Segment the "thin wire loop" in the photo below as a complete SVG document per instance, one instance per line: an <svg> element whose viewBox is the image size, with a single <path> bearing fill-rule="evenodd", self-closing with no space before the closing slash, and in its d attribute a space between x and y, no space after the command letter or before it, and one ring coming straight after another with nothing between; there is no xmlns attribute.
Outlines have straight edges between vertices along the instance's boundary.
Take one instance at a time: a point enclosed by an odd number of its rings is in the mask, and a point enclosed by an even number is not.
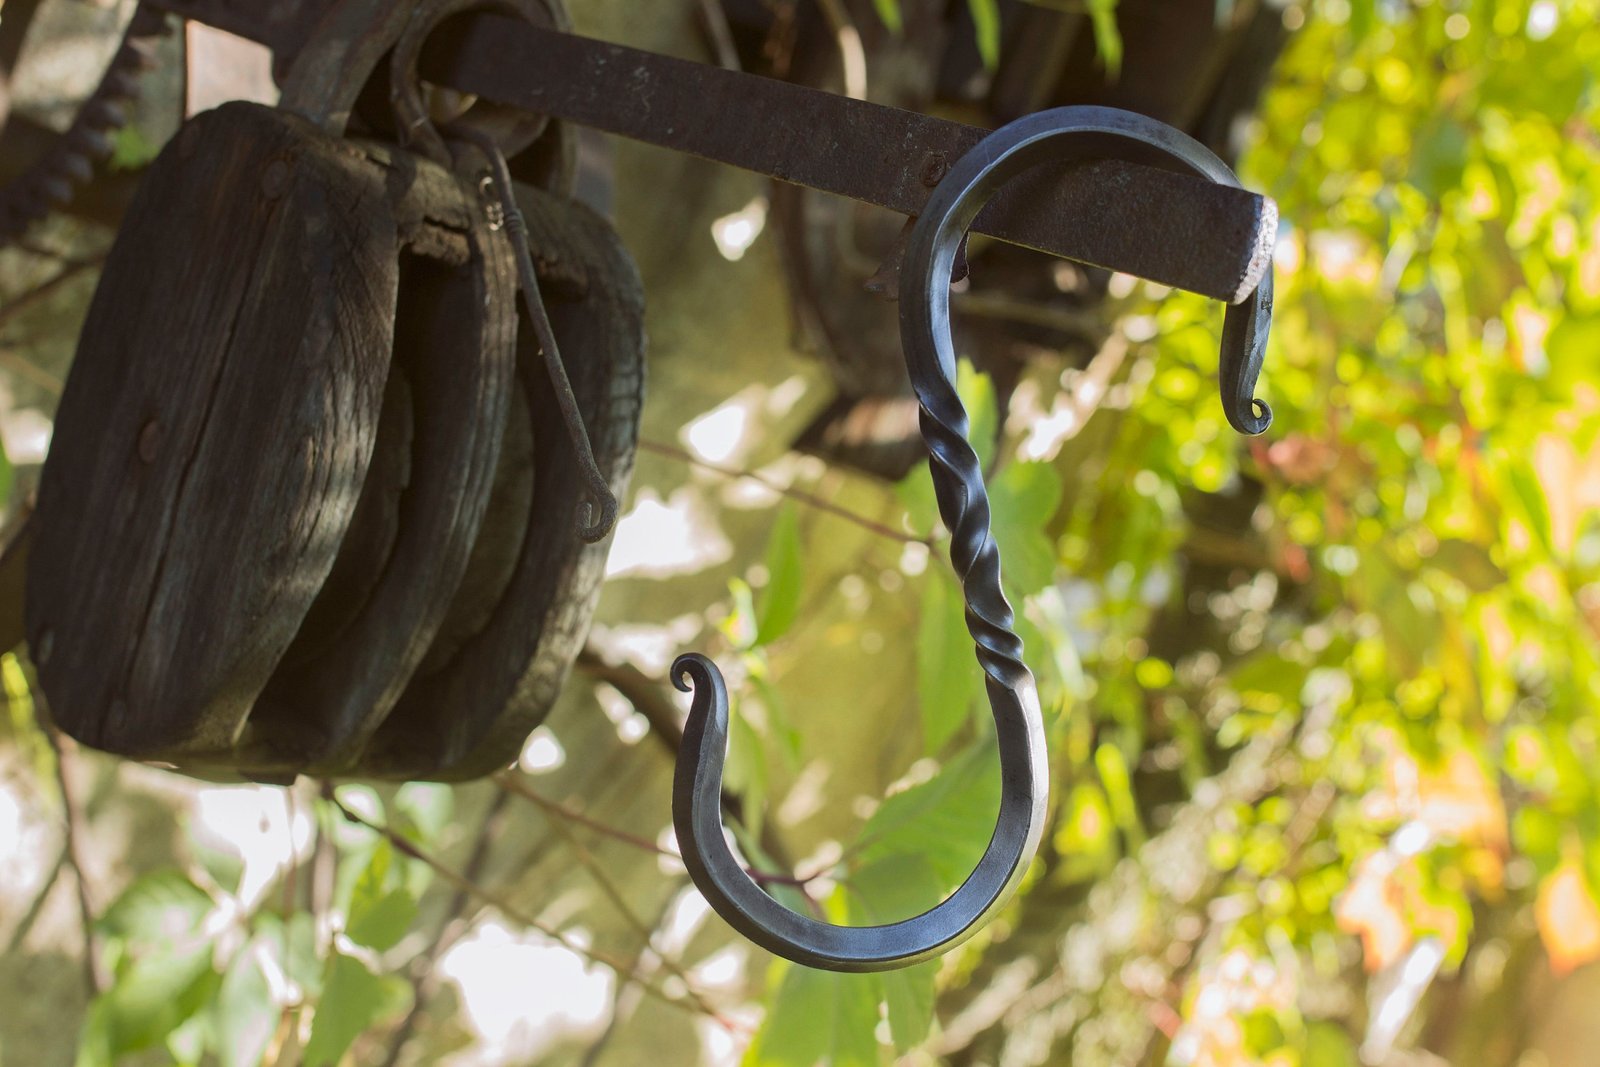
<svg viewBox="0 0 1600 1067"><path fill-rule="evenodd" d="M1184 171L1219 183L1238 185L1230 169L1199 143L1155 120L1110 108L1068 107L1033 114L989 134L957 162L933 193L911 233L902 267L900 325L908 373L921 406L920 419L942 520L952 532L951 561L962 581L968 624L983 671L998 742L1002 789L999 813L991 839L975 869L953 894L928 911L899 923L846 928L814 920L783 907L750 879L726 841L720 815L720 794L729 728L729 701L718 667L701 654L684 654L671 667L674 686L694 695L674 773L673 813L678 842L690 875L715 910L739 932L769 950L804 965L842 971L880 970L909 965L944 952L974 934L1013 893L1038 846L1046 811L1048 777L1043 727L1036 692L1001 584L1000 563L980 461L968 440L968 420L954 385L956 362L949 322L949 282L962 237L983 206L1008 179L1039 163L1114 157ZM1272 284L1270 272L1245 302L1228 308L1222 337L1221 385L1227 418L1241 433L1260 433L1271 420L1270 408L1253 396L1270 325Z"/></svg>
<svg viewBox="0 0 1600 1067"><path fill-rule="evenodd" d="M608 535L617 520L619 505L603 473L599 469L541 295L528 241L526 222L517 205L507 162L496 138L488 132L463 124L449 127L448 135L466 140L479 149L489 161L508 236L511 241L519 273L519 287L579 467L593 501L581 502L577 517L580 538L592 544ZM599 503L599 518L594 519L594 501Z"/></svg>

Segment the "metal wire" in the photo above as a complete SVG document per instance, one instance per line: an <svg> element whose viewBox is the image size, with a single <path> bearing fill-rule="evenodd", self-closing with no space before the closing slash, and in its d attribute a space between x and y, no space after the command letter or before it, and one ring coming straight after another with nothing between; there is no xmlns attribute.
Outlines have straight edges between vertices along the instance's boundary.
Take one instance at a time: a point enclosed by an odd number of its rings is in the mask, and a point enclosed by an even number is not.
<svg viewBox="0 0 1600 1067"><path fill-rule="evenodd" d="M909 239L901 275L901 335L907 370L921 406L920 419L941 515L952 534L951 561L962 580L968 626L983 670L998 743L1002 786L1000 807L993 835L975 869L952 895L927 912L895 924L841 928L787 910L750 879L728 845L720 819L720 792L728 739L729 705L725 682L714 663L697 653L680 656L671 668L673 683L694 696L676 766L673 805L678 842L690 874L713 908L738 931L771 951L805 965L841 971L869 971L905 966L944 952L974 934L1013 893L1040 841L1046 809L1048 775L1043 728L1036 692L1001 584L1000 564L980 462L968 439L968 420L955 388L956 363L949 322L949 285L959 244L979 210L1009 178L1039 163L1113 157L1171 168L1235 186L1234 174L1201 144L1157 121L1116 109L1072 106L1030 115L990 134L959 160L935 190ZM1260 433L1270 423L1270 408L1253 396L1270 325L1272 284L1269 267L1263 283L1241 305L1229 307L1223 331L1220 379L1227 418L1242 433Z"/></svg>
<svg viewBox="0 0 1600 1067"><path fill-rule="evenodd" d="M462 123L448 128L449 136L466 140L476 146L488 159L504 219L504 224L511 241L519 272L519 286L577 462L593 500L581 502L578 514L579 535L588 543L600 541L610 533L618 516L619 504L594 457L588 435L542 299L528 241L526 223L516 203L509 167L496 139L487 132ZM594 519L594 502L599 504L599 519Z"/></svg>

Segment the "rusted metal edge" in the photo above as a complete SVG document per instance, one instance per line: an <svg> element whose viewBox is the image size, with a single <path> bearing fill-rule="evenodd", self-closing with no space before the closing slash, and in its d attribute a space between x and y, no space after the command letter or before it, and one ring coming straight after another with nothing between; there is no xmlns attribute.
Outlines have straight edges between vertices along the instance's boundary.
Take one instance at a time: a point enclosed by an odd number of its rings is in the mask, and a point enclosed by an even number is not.
<svg viewBox="0 0 1600 1067"><path fill-rule="evenodd" d="M424 49L420 70L429 80L504 103L912 215L918 214L944 170L988 133L982 128L832 94L821 90L549 30L493 15L469 15L446 25ZM1236 303L1255 290L1270 262L1277 226L1276 205L1260 195L1138 164L1110 161L1039 169L1018 179L979 216L974 229L1006 241ZM270 45L282 56L295 51L327 6L326 0L248 6L235 0L145 0L152 5Z"/></svg>

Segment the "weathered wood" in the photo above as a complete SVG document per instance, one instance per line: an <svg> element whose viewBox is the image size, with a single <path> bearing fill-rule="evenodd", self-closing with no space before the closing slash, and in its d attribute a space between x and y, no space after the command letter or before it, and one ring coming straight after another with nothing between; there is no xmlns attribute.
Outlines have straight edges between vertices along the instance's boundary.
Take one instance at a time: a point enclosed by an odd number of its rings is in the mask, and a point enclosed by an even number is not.
<svg viewBox="0 0 1600 1067"><path fill-rule="evenodd" d="M263 745L290 770L328 775L351 770L370 736L389 712L434 639L463 578L489 497L512 392L517 353L516 277L510 243L481 210L471 212L470 259L464 267L447 268L415 255L402 259L392 375L404 375L411 401L410 479L398 501L397 533L380 580L344 631L311 660L275 673L251 716L237 757L247 766L263 766L256 752ZM458 194L464 203L477 192L462 182Z"/></svg>
<svg viewBox="0 0 1600 1067"><path fill-rule="evenodd" d="M583 498L583 484L530 328L524 322L519 341L518 377L532 414L533 466L521 475L532 483L530 518L510 580L483 626L465 639L446 661L413 678L361 762L361 773L377 777L463 780L491 772L514 761L529 732L548 714L579 650L597 600L607 545L584 545L575 532L575 503ZM631 474L643 388L643 294L636 270L610 226L578 204L521 186L518 197L536 253L545 301L599 465L620 498Z"/></svg>
<svg viewBox="0 0 1600 1067"><path fill-rule="evenodd" d="M470 211L451 176L402 153L330 138L296 117L238 102L191 120L151 167L119 234L85 323L41 484L36 546L30 566L25 623L42 684L60 727L87 744L138 757L173 759L230 751L252 705L327 578L366 477L392 349L401 247L458 264L467 262Z"/></svg>

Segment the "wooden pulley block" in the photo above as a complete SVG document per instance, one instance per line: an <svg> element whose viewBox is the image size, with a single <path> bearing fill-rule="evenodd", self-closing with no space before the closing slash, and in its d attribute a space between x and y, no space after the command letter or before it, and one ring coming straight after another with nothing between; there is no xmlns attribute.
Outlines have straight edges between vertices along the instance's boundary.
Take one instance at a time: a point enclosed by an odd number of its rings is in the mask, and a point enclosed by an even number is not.
<svg viewBox="0 0 1600 1067"><path fill-rule="evenodd" d="M517 337L516 384L487 507L466 571L421 663L402 672L365 676L347 665L359 662L361 628L353 625L321 646L319 661L341 672L333 685L295 656L307 635L321 631L308 624L270 681L243 737L247 743L265 726L279 730L276 763L248 743L240 744L238 769L260 779L296 773L395 779L464 780L513 763L530 731L546 717L579 651L599 594L607 546L580 541L571 522L584 482L533 332L523 314ZM632 470L643 387L643 295L635 267L610 226L580 204L519 183L518 200L534 251L542 296L598 463L614 495L622 495ZM392 532L374 495L367 495L310 619L324 607L347 608L355 599L335 578L379 559ZM343 707L368 713L341 748L289 752L292 739L316 737L331 693ZM369 596L355 614L369 623L365 633L390 642L405 630L377 596ZM423 463L423 450L381 438L372 468ZM415 566L390 553L378 589L409 589ZM419 518L401 516L398 529L403 538ZM398 465L385 460L396 446L408 457ZM408 423L386 416L384 426Z"/></svg>
<svg viewBox="0 0 1600 1067"><path fill-rule="evenodd" d="M348 0L337 6L289 75L281 109L235 102L191 120L154 162L127 215L89 309L41 483L26 603L27 634L52 716L64 731L97 748L205 774L276 778L359 770L361 753L405 692L447 620L475 620L461 640L476 637L498 610L462 610L463 579L487 554L478 531L497 489L508 412L526 403L530 440L541 420L519 363L514 261L470 149L424 154L342 135L352 107L380 59L464 5L446 0L410 5ZM510 121L496 134L514 150L550 135L541 121ZM536 0L502 0L487 7L548 10ZM611 457L622 478L631 457L631 422L625 458Z"/></svg>
<svg viewBox="0 0 1600 1067"><path fill-rule="evenodd" d="M498 474L503 490L491 507L480 542L481 578L465 582L455 610L457 625L448 624L361 760L361 774L396 779L464 780L492 772L515 761L527 736L547 716L581 648L601 588L607 544L586 544L572 535L573 502L581 498L584 482L549 379L541 365L536 339L525 321L518 337L517 377L522 409L528 414L526 445L515 407ZM598 465L616 497L622 497L633 467L644 382L643 290L634 265L611 226L584 206L519 183L517 198L536 258L543 298ZM494 594L486 596L492 575L503 575Z"/></svg>

